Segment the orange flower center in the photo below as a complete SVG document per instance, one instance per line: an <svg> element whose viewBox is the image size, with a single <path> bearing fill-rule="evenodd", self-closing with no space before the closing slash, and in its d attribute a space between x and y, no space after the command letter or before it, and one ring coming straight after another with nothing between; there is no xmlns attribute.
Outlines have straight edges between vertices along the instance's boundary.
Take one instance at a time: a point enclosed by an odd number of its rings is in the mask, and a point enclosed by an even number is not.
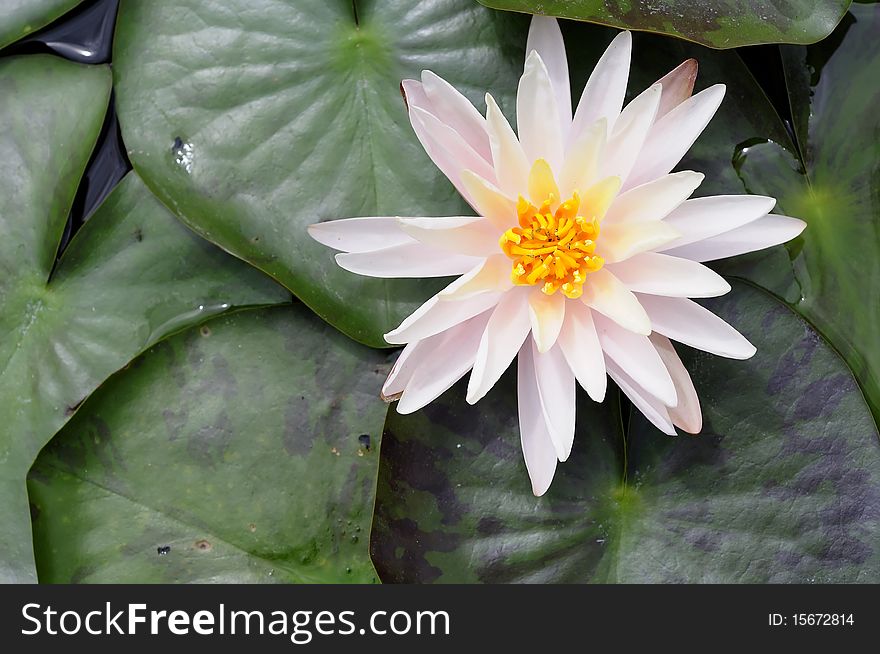
<svg viewBox="0 0 880 654"><path fill-rule="evenodd" d="M595 215L587 217L579 214L580 199L576 191L571 198L561 203L555 211L550 211L557 199L552 195L538 208L520 195L517 204L517 210L519 226L507 230L501 237L499 243L505 254L513 260L512 279L516 285L542 285L543 293L551 295L560 290L566 297L574 299L581 296L587 274L601 269L605 259L595 254L596 242L600 232L599 221Z"/></svg>

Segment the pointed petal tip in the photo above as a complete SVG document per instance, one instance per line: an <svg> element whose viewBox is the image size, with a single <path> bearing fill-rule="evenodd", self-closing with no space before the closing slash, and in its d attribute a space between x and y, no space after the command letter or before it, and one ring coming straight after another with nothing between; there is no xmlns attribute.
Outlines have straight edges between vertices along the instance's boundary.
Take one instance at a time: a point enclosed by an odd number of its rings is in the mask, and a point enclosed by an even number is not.
<svg viewBox="0 0 880 654"><path fill-rule="evenodd" d="M400 327L383 335L384 340L391 345L405 345L406 341L398 338L398 334L400 333Z"/></svg>
<svg viewBox="0 0 880 654"><path fill-rule="evenodd" d="M540 497L546 494L549 489L553 478L552 474L549 479L545 480L531 480L532 484L532 492L535 497Z"/></svg>
<svg viewBox="0 0 880 654"><path fill-rule="evenodd" d="M632 41L632 32L629 30L623 30L615 36L610 45L618 44L626 47L631 49Z"/></svg>
<svg viewBox="0 0 880 654"><path fill-rule="evenodd" d="M601 404L606 397L608 384L608 377L606 373L602 379L601 385L597 385L589 388L585 388L588 395L593 401Z"/></svg>
<svg viewBox="0 0 880 654"><path fill-rule="evenodd" d="M648 336L653 332L650 318L648 318L646 313L643 318L642 314L636 319L632 320L631 324L624 327L639 335Z"/></svg>
<svg viewBox="0 0 880 654"><path fill-rule="evenodd" d="M700 416L699 420L693 423L688 423L677 421L673 422L675 426L683 431L688 434L695 436L699 435L702 429L702 416Z"/></svg>
<svg viewBox="0 0 880 654"><path fill-rule="evenodd" d="M702 92L708 95L713 96L718 96L718 102L720 103L726 93L726 84L722 83L718 83L709 87Z"/></svg>

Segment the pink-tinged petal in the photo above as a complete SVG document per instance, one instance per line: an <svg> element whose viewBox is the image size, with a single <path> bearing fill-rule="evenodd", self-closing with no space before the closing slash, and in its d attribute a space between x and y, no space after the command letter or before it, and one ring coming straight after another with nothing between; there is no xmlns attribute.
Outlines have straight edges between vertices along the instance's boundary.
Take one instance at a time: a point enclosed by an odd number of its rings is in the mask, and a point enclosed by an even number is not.
<svg viewBox="0 0 880 654"><path fill-rule="evenodd" d="M623 110L617 119L611 132L599 170L599 177L616 176L626 181L639 157L655 119L662 89L659 85L654 85L632 100ZM633 185L624 183L625 188Z"/></svg>
<svg viewBox="0 0 880 654"><path fill-rule="evenodd" d="M475 316L496 306L502 297L500 293L487 292L475 295L461 300L441 301L439 295L435 295L404 320L397 328L384 335L386 342L393 344L403 344L424 339L449 329Z"/></svg>
<svg viewBox="0 0 880 654"><path fill-rule="evenodd" d="M613 362L636 383L667 406L675 406L677 402L676 391L672 380L661 358L647 337L622 328L612 321L603 316L594 314L594 319L600 343L606 356L606 367L609 359Z"/></svg>
<svg viewBox="0 0 880 654"><path fill-rule="evenodd" d="M561 461L566 461L571 453L575 429L575 395L576 387L575 378L559 347L555 346L545 353L540 353L533 340L532 351L537 385L545 420L557 457Z"/></svg>
<svg viewBox="0 0 880 654"><path fill-rule="evenodd" d="M535 15L532 19L527 40L526 52L536 51L543 61L547 69L556 101L561 132L564 139L568 136L572 122L572 109L569 72L564 41L558 22L555 18Z"/></svg>
<svg viewBox="0 0 880 654"><path fill-rule="evenodd" d="M487 258L470 271L461 276L440 292L438 296L442 301L459 300L481 293L490 292L502 292L514 287L511 278L511 260L504 255L499 254Z"/></svg>
<svg viewBox="0 0 880 654"><path fill-rule="evenodd" d="M536 286L530 290L528 295L529 315L533 338L539 353L545 353L552 348L556 341L563 324L567 302L565 296L560 293L549 295L542 292L540 288Z"/></svg>
<svg viewBox="0 0 880 654"><path fill-rule="evenodd" d="M680 233L673 227L662 221L650 221L638 223L614 223L602 226L597 251L609 264L623 261L642 252L660 249L667 244L680 237Z"/></svg>
<svg viewBox="0 0 880 654"><path fill-rule="evenodd" d="M590 187L596 180L599 162L604 151L607 135L607 120L602 118L583 130L575 141L567 151L564 163L559 175L559 185L561 193L561 197L568 198L576 191L581 192Z"/></svg>
<svg viewBox="0 0 880 654"><path fill-rule="evenodd" d="M492 96L487 93L486 97L487 111L487 129L489 136L493 164L499 187L508 197L517 197L526 186L530 167L523 150L515 133Z"/></svg>
<svg viewBox="0 0 880 654"><path fill-rule="evenodd" d="M654 333L649 337L667 368L675 386L678 402L677 406L668 410L669 416L672 420L674 425L691 434L698 434L702 427L702 417L699 399L691 378L669 339L661 335Z"/></svg>
<svg viewBox="0 0 880 654"><path fill-rule="evenodd" d="M667 216L664 221L678 230L683 235L663 248L671 249L713 237L745 225L768 214L775 207L776 200L770 197L751 195L724 195L696 198L687 200Z"/></svg>
<svg viewBox="0 0 880 654"><path fill-rule="evenodd" d="M720 83L704 90L681 103L653 125L641 151L638 161L623 187L628 189L655 179L670 172L679 162L705 128L719 107L725 92L725 86Z"/></svg>
<svg viewBox="0 0 880 654"><path fill-rule="evenodd" d="M725 258L759 250L784 243L798 236L806 228L806 223L799 219L772 214L758 219L744 226L711 238L668 250L667 254L704 262Z"/></svg>
<svg viewBox="0 0 880 654"><path fill-rule="evenodd" d="M668 409L662 402L649 393L636 382L612 360L608 360L607 363L609 375L638 410L642 412L645 417L661 431L666 434L672 436L676 434Z"/></svg>
<svg viewBox="0 0 880 654"><path fill-rule="evenodd" d="M555 471L558 458L544 415L537 384L531 342L523 345L518 358L518 415L522 449L527 470L531 481L533 493L537 496L543 495L550 487Z"/></svg>
<svg viewBox="0 0 880 654"><path fill-rule="evenodd" d="M703 180L705 176L701 173L690 171L683 171L667 175L629 190L617 196L609 208L603 221L603 225L625 222L645 222L653 220L661 220L681 204L686 201Z"/></svg>
<svg viewBox="0 0 880 654"><path fill-rule="evenodd" d="M662 85L663 91L657 115L658 120L687 99L691 97L698 70L698 61L692 58L683 62L657 82Z"/></svg>
<svg viewBox="0 0 880 654"><path fill-rule="evenodd" d="M431 107L420 82L413 80L404 80L400 85L409 110L408 114L414 131L417 137L428 155L437 167L449 180L466 201L471 202L470 198L463 186L460 178L461 164L425 125L415 112L417 108L426 109Z"/></svg>
<svg viewBox="0 0 880 654"><path fill-rule="evenodd" d="M609 129L613 128L615 122L621 112L625 96L629 73L632 45L632 38L630 32L622 32L614 38L597 63L583 91L576 110L571 131L571 138L576 138L585 129L603 117L607 122Z"/></svg>
<svg viewBox="0 0 880 654"><path fill-rule="evenodd" d="M411 243L368 252L339 253L335 256L338 266L353 273L371 277L390 278L406 278L439 277L465 274L480 262L479 257L451 253L431 248L421 243L415 241Z"/></svg>
<svg viewBox="0 0 880 654"><path fill-rule="evenodd" d="M622 262L606 266L630 291L662 296L701 298L718 296L729 292L731 287L724 278L702 264L686 259L650 252L646 252L634 256Z"/></svg>
<svg viewBox="0 0 880 654"><path fill-rule="evenodd" d="M640 295L639 300L649 315L653 330L671 339L701 350L732 359L749 359L757 350L749 341L730 325L707 309L688 299L645 295Z"/></svg>
<svg viewBox="0 0 880 654"><path fill-rule="evenodd" d="M464 170L461 175L461 180L471 199L471 204L478 213L486 218L499 230L499 234L515 224L517 215L515 201L507 196L499 189L486 179L469 170Z"/></svg>
<svg viewBox="0 0 880 654"><path fill-rule="evenodd" d="M410 244L414 243L414 239L401 230L397 217L362 217L336 220L309 225L307 229L310 236L319 243L337 250L356 253L376 251L390 247Z"/></svg>
<svg viewBox="0 0 880 654"><path fill-rule="evenodd" d="M491 312L487 311L449 330L420 342L425 344L424 352L406 384L397 407L398 413L407 414L419 410L438 397L466 374L473 365L480 339Z"/></svg>
<svg viewBox="0 0 880 654"><path fill-rule="evenodd" d="M605 268L589 274L584 286L584 292L581 299L584 304L614 321L622 327L636 333L646 335L650 333L651 327L649 318L636 297L630 290L607 269Z"/></svg>
<svg viewBox="0 0 880 654"><path fill-rule="evenodd" d="M387 402L394 401L398 399L415 370L417 369L423 358L431 350L430 341L438 336L410 342L402 349L383 386L380 394L382 399Z"/></svg>
<svg viewBox="0 0 880 654"><path fill-rule="evenodd" d="M603 402L607 387L607 379L603 354L598 338L590 309L582 303L570 302L566 308L565 320L558 339L558 344L578 382L595 402Z"/></svg>
<svg viewBox="0 0 880 654"><path fill-rule="evenodd" d="M485 257L497 253L499 236L498 229L483 217L433 217L431 218L399 218L400 230L419 242L434 248L460 254Z"/></svg>
<svg viewBox="0 0 880 654"><path fill-rule="evenodd" d="M410 112L413 121L421 124L424 131L450 155L453 165L452 173L458 177L464 169L471 170L489 180L494 182L494 171L490 162L475 151L459 133L431 113L419 107L411 107Z"/></svg>
<svg viewBox="0 0 880 654"><path fill-rule="evenodd" d="M556 99L547 68L541 58L535 51L531 51L526 60L524 72L519 83L517 95L517 127L520 142L528 160L546 159L554 170L558 170L562 164L564 152L564 143L561 129L558 120L548 120L547 116L557 116L558 112Z"/></svg>
<svg viewBox="0 0 880 654"><path fill-rule="evenodd" d="M432 107L429 111L459 134L468 145L487 162L491 162L491 155L488 136L486 130L485 119L467 98L446 81L432 72L425 69L421 76L424 91Z"/></svg>
<svg viewBox="0 0 880 654"><path fill-rule="evenodd" d="M530 332L527 296L524 289L514 289L504 294L495 309L482 336L476 359L469 381L466 399L468 403L473 404L483 397L495 384L510 364Z"/></svg>

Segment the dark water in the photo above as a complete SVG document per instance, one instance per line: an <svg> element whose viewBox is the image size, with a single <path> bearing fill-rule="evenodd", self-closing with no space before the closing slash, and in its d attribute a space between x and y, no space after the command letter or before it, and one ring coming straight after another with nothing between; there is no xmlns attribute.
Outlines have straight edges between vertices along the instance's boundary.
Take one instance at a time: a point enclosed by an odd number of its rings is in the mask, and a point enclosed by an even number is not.
<svg viewBox="0 0 880 654"><path fill-rule="evenodd" d="M113 36L119 0L91 0L82 4L50 25L0 51L0 56L51 53L72 61L87 64L105 64L111 62ZM131 168L122 139L112 97L101 133L75 197L58 252L59 257L72 237Z"/></svg>

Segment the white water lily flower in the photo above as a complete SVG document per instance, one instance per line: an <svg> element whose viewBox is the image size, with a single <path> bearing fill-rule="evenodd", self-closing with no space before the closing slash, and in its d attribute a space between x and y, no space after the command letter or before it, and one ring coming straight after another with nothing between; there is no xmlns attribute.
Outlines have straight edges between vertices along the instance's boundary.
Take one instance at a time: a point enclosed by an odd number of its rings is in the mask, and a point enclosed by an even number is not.
<svg viewBox="0 0 880 654"><path fill-rule="evenodd" d="M387 398L399 398L398 411L406 414L424 407L471 370L466 399L472 404L483 398L517 356L519 420L523 453L536 496L548 490L558 462L569 458L575 433L575 382L599 403L606 394L606 373L656 427L673 436L676 427L698 434L702 424L699 402L691 380L669 339L725 357L747 359L756 349L731 326L690 299L722 295L731 289L724 279L700 263L778 245L798 235L806 225L798 219L769 214L776 201L769 197L733 195L689 199L705 176L692 170L670 173L713 117L724 95L725 85L714 85L692 96L697 63L686 61L623 107L631 53L631 33L619 33L599 60L572 115L568 68L562 35L554 18L534 17L529 34L525 67L518 86L516 134L489 94L485 119L453 86L426 70L419 81L403 81L411 123L427 153L479 215L475 217L374 217L343 219L311 226L310 233L318 241L339 251L337 264L354 273L382 278L460 276L384 337L391 344L406 344L382 390Z"/></svg>

